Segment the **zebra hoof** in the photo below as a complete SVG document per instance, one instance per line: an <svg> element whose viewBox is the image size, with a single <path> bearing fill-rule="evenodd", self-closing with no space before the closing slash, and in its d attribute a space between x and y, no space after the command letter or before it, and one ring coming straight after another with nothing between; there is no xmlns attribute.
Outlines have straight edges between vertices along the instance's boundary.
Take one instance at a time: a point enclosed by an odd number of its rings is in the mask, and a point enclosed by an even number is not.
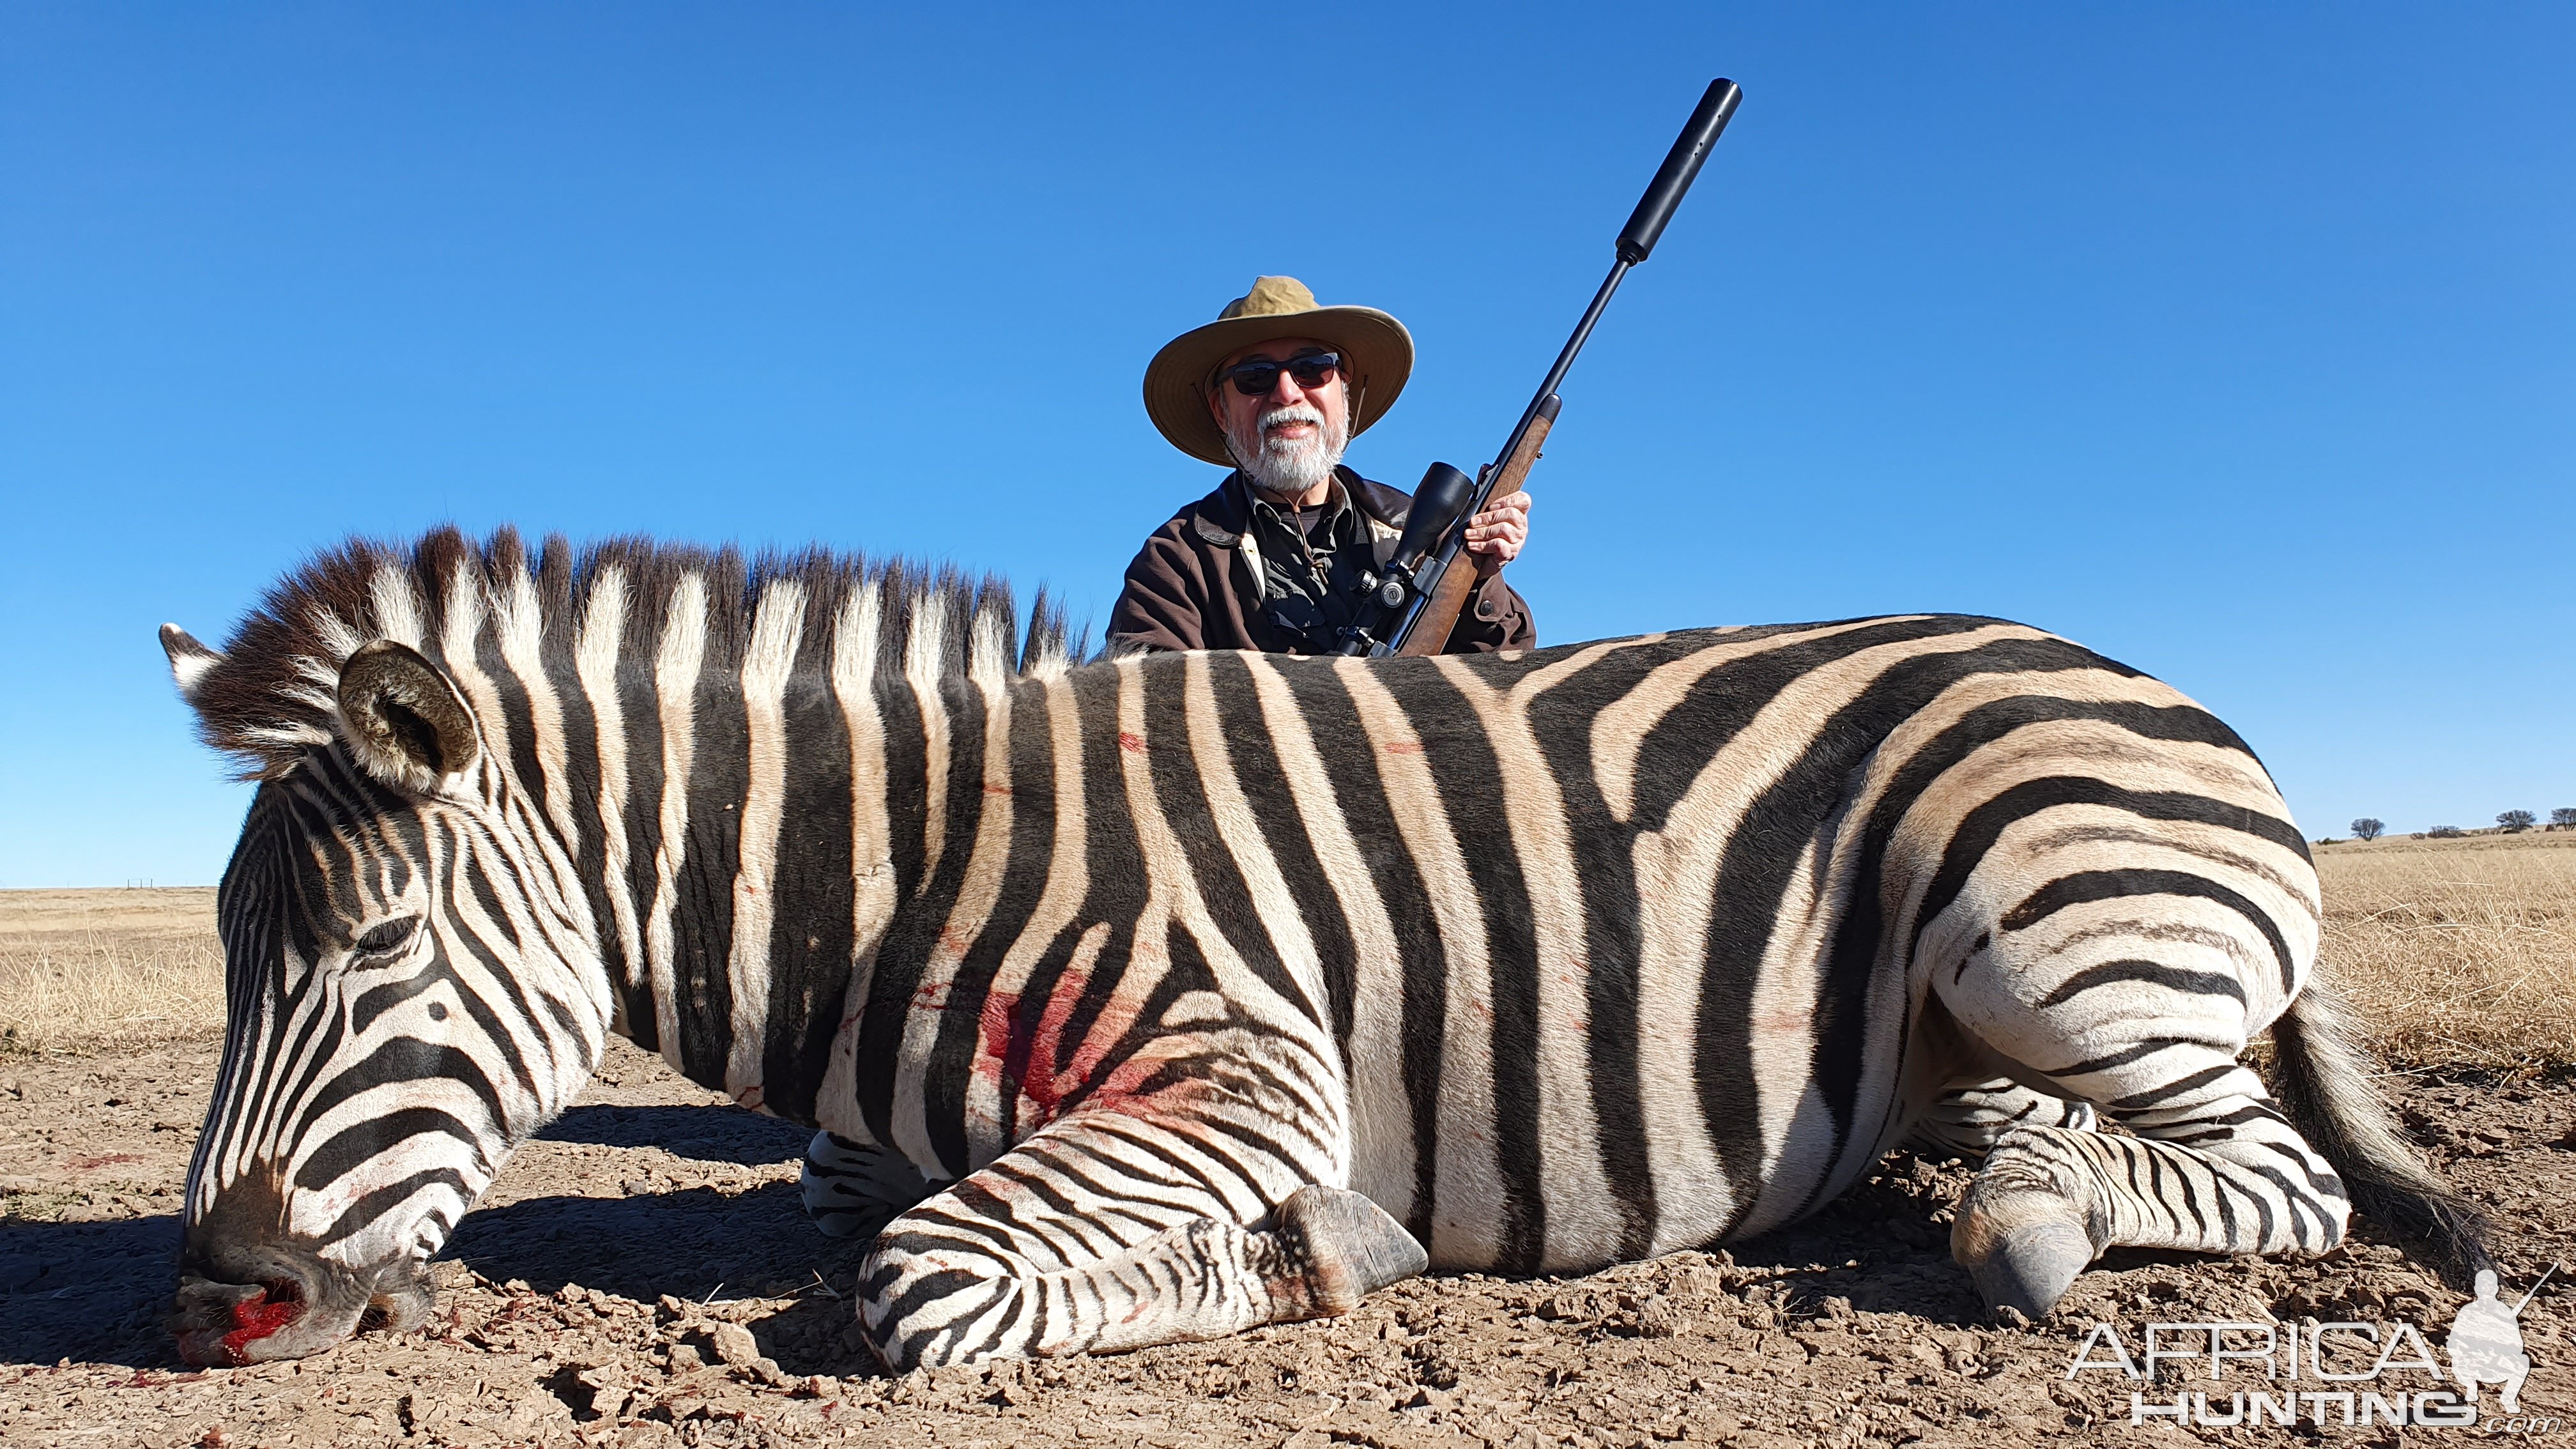
<svg viewBox="0 0 2576 1449"><path fill-rule="evenodd" d="M2028 1192L1979 1194L1973 1184L1957 1215L1952 1242L1954 1259L1967 1271L1989 1309L2008 1319L2007 1309L2035 1321L2047 1317L2076 1277L2094 1260L2098 1250L2074 1206L2052 1195Z"/></svg>
<svg viewBox="0 0 2576 1449"><path fill-rule="evenodd" d="M814 1226L828 1238L865 1240L875 1238L898 1213L925 1194L926 1180L900 1156L824 1132L818 1132L809 1144L800 1178L801 1205Z"/></svg>
<svg viewBox="0 0 2576 1449"><path fill-rule="evenodd" d="M1299 1189L1277 1210L1277 1231L1305 1270L1306 1306L1314 1317L1351 1312L1369 1293L1419 1274L1428 1267L1428 1253L1407 1230L1365 1195L1344 1189L1311 1185Z"/></svg>
<svg viewBox="0 0 2576 1449"><path fill-rule="evenodd" d="M865 1240L875 1238L891 1220L892 1215L881 1210L840 1211L818 1208L808 1203L806 1210L813 1225L821 1234L829 1238L845 1240Z"/></svg>

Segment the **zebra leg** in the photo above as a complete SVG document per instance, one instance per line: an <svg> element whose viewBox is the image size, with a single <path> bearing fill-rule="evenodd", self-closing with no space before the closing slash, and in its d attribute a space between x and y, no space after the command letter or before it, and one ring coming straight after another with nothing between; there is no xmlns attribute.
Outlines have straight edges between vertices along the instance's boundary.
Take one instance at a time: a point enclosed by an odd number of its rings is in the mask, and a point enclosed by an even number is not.
<svg viewBox="0 0 2576 1449"><path fill-rule="evenodd" d="M1914 1125L1906 1144L1926 1152L1983 1159L2006 1133L2019 1126L2059 1127L2079 1131L2095 1131L2098 1119L2091 1103L2041 1094L2006 1077L1956 1085L1946 1090Z"/></svg>
<svg viewBox="0 0 2576 1449"><path fill-rule="evenodd" d="M1973 955L1941 996L1960 1022L1989 1047L2069 1098L2092 1102L2133 1136L2022 1123L2000 1133L1957 1211L1952 1250L1990 1305L2042 1317L2102 1250L2119 1245L2234 1254L2324 1250L2340 1242L2351 1207L2341 1178L2276 1109L2260 1079L2239 1061L2249 1025L2232 961L2204 956L2171 968L2126 959L2071 973L1996 962L1999 952ZM2136 990L2093 989L2093 978Z"/></svg>
<svg viewBox="0 0 2576 1449"><path fill-rule="evenodd" d="M1261 1199L1272 1187L1222 1175L1178 1133L1156 1123L1105 1112L1067 1118L890 1223L860 1273L860 1325L881 1359L894 1371L1000 1357L1043 1357L1116 1351L1219 1337L1266 1323L1346 1313L1370 1292L1423 1271L1429 1260L1420 1245L1375 1203L1353 1191L1309 1183L1281 1192L1275 1207Z"/></svg>
<svg viewBox="0 0 2576 1449"><path fill-rule="evenodd" d="M938 1186L901 1154L860 1144L826 1131L818 1131L808 1145L799 1182L805 1212L824 1235L843 1239L874 1237L899 1213L923 1200Z"/></svg>

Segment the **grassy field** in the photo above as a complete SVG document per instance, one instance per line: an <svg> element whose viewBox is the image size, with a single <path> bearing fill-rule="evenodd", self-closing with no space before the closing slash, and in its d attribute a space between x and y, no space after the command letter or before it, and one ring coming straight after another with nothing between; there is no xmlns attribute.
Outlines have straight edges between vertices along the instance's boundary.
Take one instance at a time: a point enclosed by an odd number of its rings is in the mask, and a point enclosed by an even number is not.
<svg viewBox="0 0 2576 1449"><path fill-rule="evenodd" d="M19 1051L110 1048L220 1032L223 1018L222 954L215 933L213 888L18 890L0 892L0 1049Z"/></svg>
<svg viewBox="0 0 2576 1449"><path fill-rule="evenodd" d="M2441 840L2387 839L2320 846L2315 851L2327 912L2322 958L2373 1031L2378 1052L2396 1066L2467 1064L2507 1069L2576 1063L2576 832L2532 833Z"/></svg>
<svg viewBox="0 0 2576 1449"><path fill-rule="evenodd" d="M2328 911L2323 956L2394 1066L2465 1064L2508 1069L2576 1062L2576 833L2558 832L2434 841L2401 838L2316 848ZM214 936L212 889L0 891L0 1048L23 1051L100 1049L220 1031L222 1015L221 955Z"/></svg>

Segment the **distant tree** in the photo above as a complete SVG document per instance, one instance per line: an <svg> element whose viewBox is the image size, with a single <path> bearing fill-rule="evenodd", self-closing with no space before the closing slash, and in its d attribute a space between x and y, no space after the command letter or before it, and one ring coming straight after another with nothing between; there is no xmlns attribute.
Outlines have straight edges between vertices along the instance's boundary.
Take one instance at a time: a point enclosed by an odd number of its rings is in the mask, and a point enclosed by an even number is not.
<svg viewBox="0 0 2576 1449"><path fill-rule="evenodd" d="M2561 807L2551 810L2550 824L2555 828L2576 828L2576 807Z"/></svg>
<svg viewBox="0 0 2576 1449"><path fill-rule="evenodd" d="M2462 838L2467 832L2457 826L2445 825L2436 825L2421 833L2427 838L2440 839Z"/></svg>
<svg viewBox="0 0 2576 1449"><path fill-rule="evenodd" d="M2376 818L2365 817L2353 820L2350 825L2351 834L2363 841L2374 841L2382 835L2385 829L2384 822Z"/></svg>
<svg viewBox="0 0 2576 1449"><path fill-rule="evenodd" d="M2512 809L2500 813L2495 817L2497 825L2507 833L2517 833L2529 829L2538 822L2533 811L2521 809Z"/></svg>

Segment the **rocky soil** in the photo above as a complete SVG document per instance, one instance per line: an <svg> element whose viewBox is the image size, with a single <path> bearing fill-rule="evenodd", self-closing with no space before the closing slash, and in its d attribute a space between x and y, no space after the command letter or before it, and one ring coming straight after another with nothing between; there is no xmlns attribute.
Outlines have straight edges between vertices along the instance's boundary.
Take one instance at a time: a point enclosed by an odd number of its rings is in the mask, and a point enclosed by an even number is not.
<svg viewBox="0 0 2576 1449"><path fill-rule="evenodd" d="M2133 1388L2162 1403L2191 1383L2133 1385L2116 1370L2066 1374L2093 1322L2111 1321L2134 1354L2145 1322L2349 1320L2419 1322L2436 1349L2461 1298L2364 1229L2355 1244L2309 1263L2122 1254L2088 1274L2050 1322L2012 1327L1988 1321L1946 1250L1948 1209L1966 1179L1961 1167L1902 1155L1818 1220L1728 1253L1687 1253L1574 1280L1440 1277L1390 1289L1350 1317L1112 1358L885 1377L849 1330L856 1250L821 1238L802 1219L793 1182L798 1130L730 1108L622 1045L590 1095L516 1159L440 1265L441 1315L424 1333L370 1336L304 1363L191 1373L158 1327L176 1240L176 1195L216 1060L211 1042L116 1055L0 1057L0 1444L117 1446L863 1444L1627 1445L1672 1442L2014 1446L2042 1441L2284 1443L2319 1431L2129 1424ZM2495 1212L2508 1304L2554 1260L2576 1267L2576 1082L2414 1079L2394 1083L2407 1123L2449 1174ZM2535 1368L2520 1405L2525 1415L2576 1414L2563 1293L2553 1281L2521 1318ZM2326 1427L2338 1443L2431 1443L2545 1426L2502 1419L2490 1388L2476 1429ZM2433 1387L2423 1374L2393 1369L2396 1387Z"/></svg>

